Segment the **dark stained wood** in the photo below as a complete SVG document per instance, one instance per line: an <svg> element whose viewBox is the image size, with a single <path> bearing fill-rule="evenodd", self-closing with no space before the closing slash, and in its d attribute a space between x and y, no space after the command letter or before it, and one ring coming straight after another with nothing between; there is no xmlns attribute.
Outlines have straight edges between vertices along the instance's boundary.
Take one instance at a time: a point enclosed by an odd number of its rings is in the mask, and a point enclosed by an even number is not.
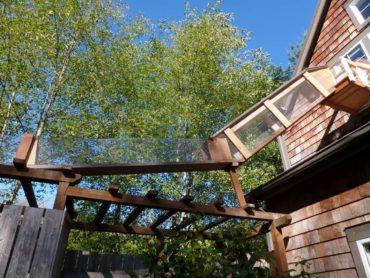
<svg viewBox="0 0 370 278"><path fill-rule="evenodd" d="M179 172L190 172L197 171L195 172L218 170L224 170L231 166L238 160L225 160L223 161L205 161L183 162L157 163L146 163L136 164L132 163L128 164L115 164L109 165L105 164L99 165L73 165L72 168L73 172L86 176L111 175L137 174L146 173L156 173ZM62 166L38 165L29 165L29 169L36 169L53 170L62 171Z"/></svg>
<svg viewBox="0 0 370 278"><path fill-rule="evenodd" d="M192 215L192 216L189 217L185 219L179 224L175 226L172 230L174 231L172 232L177 232L183 230L181 229L185 228L191 224L198 220L198 217Z"/></svg>
<svg viewBox="0 0 370 278"><path fill-rule="evenodd" d="M240 182L236 173L235 169L233 169L229 171L229 174L231 179L232 185L234 189L238 203L241 208L247 208L247 203L245 199L244 194L242 190Z"/></svg>
<svg viewBox="0 0 370 278"><path fill-rule="evenodd" d="M26 197L29 204L29 206L38 208L38 206L34 191L32 185L31 181L23 179L20 180L20 181Z"/></svg>
<svg viewBox="0 0 370 278"><path fill-rule="evenodd" d="M125 220L123 224L126 227L130 226L130 225L141 213L141 212L145 210L145 207L136 207ZM157 191L151 190L145 195L145 198L152 200L154 200L158 193Z"/></svg>
<svg viewBox="0 0 370 278"><path fill-rule="evenodd" d="M157 218L155 222L150 226L150 228L155 229L156 228L167 220L175 214L178 212L175 210L170 210L168 211Z"/></svg>
<svg viewBox="0 0 370 278"><path fill-rule="evenodd" d="M134 226L130 226L126 227L123 225L113 225L102 223L100 225L96 225L93 223L87 223L72 221L71 226L72 224L72 228L81 230L92 231L112 232L115 233L133 234L146 235L150 235L154 236L158 233L155 229L147 228L149 227ZM160 231L163 235L167 236L171 234L173 230L167 230L161 229Z"/></svg>
<svg viewBox="0 0 370 278"><path fill-rule="evenodd" d="M67 197L66 192L70 185L68 182L60 182L58 186L58 190L56 196L53 208L55 209L64 210L66 203Z"/></svg>
<svg viewBox="0 0 370 278"><path fill-rule="evenodd" d="M230 220L230 218L224 217L223 218L219 218L219 219L204 226L199 232L202 233L221 224L229 220Z"/></svg>
<svg viewBox="0 0 370 278"><path fill-rule="evenodd" d="M28 133L25 133L20 144L18 148L14 159L13 160L13 164L18 168L22 168L26 167L27 162L31 153L34 142L35 139L33 135Z"/></svg>
<svg viewBox="0 0 370 278"><path fill-rule="evenodd" d="M36 208L26 207L24 215L24 221L20 227L14 247L12 256L9 265L7 273L7 277L12 277L16 278L27 277L28 273L31 263L32 258L36 245L39 230L44 210Z"/></svg>
<svg viewBox="0 0 370 278"><path fill-rule="evenodd" d="M21 216L22 211L22 207L18 206L13 206L5 205L2 210L2 213L0 217L0 228L1 226L0 233L0 277L5 277L5 272L7 268L8 263L10 259L12 248L13 243L15 238L19 220Z"/></svg>
<svg viewBox="0 0 370 278"><path fill-rule="evenodd" d="M101 223L103 219L110 207L110 203L108 202L103 202L100 207L98 212L93 222L97 225ZM117 194L119 190L119 186L117 185L111 185L108 190L111 195L113 196Z"/></svg>
<svg viewBox="0 0 370 278"><path fill-rule="evenodd" d="M54 171L39 169L28 168L20 170L18 170L15 166L11 165L3 164L0 163L0 178L19 179L27 179L31 181L42 182L57 184L61 181L69 182L72 184L76 184L81 180L82 176L77 174L73 174L70 176L65 176L62 172Z"/></svg>
<svg viewBox="0 0 370 278"><path fill-rule="evenodd" d="M225 208L219 209L212 205L194 204L195 203L187 204L180 201L165 200L157 199L153 200L143 197L124 194L120 193L114 196L105 191L74 187L69 186L67 189L66 194L70 197L76 199L95 201L99 201L100 202L105 201L117 204L122 204L137 207L153 208L167 210L175 210L185 212L202 213L212 215L238 218L247 219L270 220L284 216L284 214L274 213L254 210L246 212L243 208Z"/></svg>

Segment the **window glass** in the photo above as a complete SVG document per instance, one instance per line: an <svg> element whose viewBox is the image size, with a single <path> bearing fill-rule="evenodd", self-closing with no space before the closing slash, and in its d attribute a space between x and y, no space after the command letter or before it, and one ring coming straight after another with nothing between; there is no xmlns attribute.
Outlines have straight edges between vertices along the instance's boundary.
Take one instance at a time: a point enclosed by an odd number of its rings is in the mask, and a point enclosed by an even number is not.
<svg viewBox="0 0 370 278"><path fill-rule="evenodd" d="M357 8L361 14L365 21L370 15L370 0L359 0L356 5Z"/></svg>
<svg viewBox="0 0 370 278"><path fill-rule="evenodd" d="M370 267L370 241L365 243L361 246L363 246L365 255L367 262L368 267Z"/></svg>
<svg viewBox="0 0 370 278"><path fill-rule="evenodd" d="M346 55L346 57L353 61L366 60L368 60L367 56L361 44L359 44Z"/></svg>

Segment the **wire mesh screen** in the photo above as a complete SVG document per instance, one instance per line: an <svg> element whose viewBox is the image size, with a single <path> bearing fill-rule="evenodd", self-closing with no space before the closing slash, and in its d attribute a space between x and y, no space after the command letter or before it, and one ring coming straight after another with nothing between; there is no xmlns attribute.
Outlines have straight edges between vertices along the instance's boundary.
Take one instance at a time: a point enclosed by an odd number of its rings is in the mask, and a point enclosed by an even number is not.
<svg viewBox="0 0 370 278"><path fill-rule="evenodd" d="M179 139L175 138L155 139L97 139L75 138L64 138L58 139L40 138L38 144L38 155L37 164L63 164L67 165L76 164L104 164L127 163L143 163L188 162L206 160L201 149L205 139Z"/></svg>
<svg viewBox="0 0 370 278"><path fill-rule="evenodd" d="M14 158L21 139L21 137L17 136L6 136L0 140L0 162L3 163L11 164L12 163Z"/></svg>

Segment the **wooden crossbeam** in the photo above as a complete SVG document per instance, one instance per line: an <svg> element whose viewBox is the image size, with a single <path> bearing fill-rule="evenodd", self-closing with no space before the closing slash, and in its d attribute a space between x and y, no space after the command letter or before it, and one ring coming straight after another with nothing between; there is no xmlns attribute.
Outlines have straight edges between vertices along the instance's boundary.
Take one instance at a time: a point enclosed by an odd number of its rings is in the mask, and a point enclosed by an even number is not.
<svg viewBox="0 0 370 278"><path fill-rule="evenodd" d="M172 230L175 232L179 231L188 226L197 220L198 218L194 216L192 216L190 217L185 219L179 224L175 226Z"/></svg>
<svg viewBox="0 0 370 278"><path fill-rule="evenodd" d="M239 206L239 207L243 208L247 208L247 203L245 199L244 195L240 182L236 173L235 169L231 169L229 172L229 173L231 180L232 185L234 189Z"/></svg>
<svg viewBox="0 0 370 278"><path fill-rule="evenodd" d="M34 191L32 185L31 181L22 179L21 178L20 182L24 191L26 197L30 207L33 207L38 208L38 206Z"/></svg>
<svg viewBox="0 0 370 278"><path fill-rule="evenodd" d="M218 199L212 202L213 206L214 206L218 209L222 209L222 207L224 204L224 200L221 198Z"/></svg>
<svg viewBox="0 0 370 278"><path fill-rule="evenodd" d="M96 216L95 217L94 221L93 219L94 224L99 225L102 221L110 207L111 203L107 202L103 202L100 207ZM120 188L116 185L111 185L108 190L109 193L113 196L118 193L119 189Z"/></svg>
<svg viewBox="0 0 370 278"><path fill-rule="evenodd" d="M204 233L204 232L221 224L231 219L231 218L226 217L222 217L217 220L206 225L198 232L203 233Z"/></svg>
<svg viewBox="0 0 370 278"><path fill-rule="evenodd" d="M209 160L207 161L179 162L155 163L128 163L105 165L107 164L83 165L73 165L72 168L73 172L86 176L115 175L137 174L150 173L159 173L182 172L196 172L218 170L224 170L238 162L237 160L227 160L217 161ZM34 169L42 169L60 171L62 167L61 166L39 165L28 165L29 168Z"/></svg>
<svg viewBox="0 0 370 278"><path fill-rule="evenodd" d="M141 213L143 211L147 208L145 207L136 207L125 220L123 224L126 227L130 226L130 225ZM146 198L150 200L154 200L156 197L158 193L157 191L151 190L145 195L145 199Z"/></svg>
<svg viewBox="0 0 370 278"><path fill-rule="evenodd" d="M150 227L153 229L154 229L163 223L175 214L177 213L177 210L170 210L163 214L159 217L157 219ZM180 201L186 204L190 204L192 200L193 202L194 197L189 195L185 195Z"/></svg>
<svg viewBox="0 0 370 278"><path fill-rule="evenodd" d="M159 199L152 200L144 197L118 193L114 196L105 191L92 189L73 187L69 187L66 192L67 196L75 199L95 201L101 202L105 201L117 204L139 207L152 208L166 210L176 210L182 212L199 213L203 214L228 217L244 219L250 219L271 221L272 220L284 216L284 214L260 211L256 210L246 210L242 208L230 208L224 207L220 209L217 208L213 205L207 205L191 203L190 205L183 203L185 202Z"/></svg>
<svg viewBox="0 0 370 278"><path fill-rule="evenodd" d="M68 182L72 184L77 184L81 180L82 176L78 174L73 174L66 176L63 172L59 171L55 171L39 169L32 169L28 168L20 170L15 167L16 166L4 164L0 164L0 178L17 179L21 179L39 182L43 182L48 183L57 184L60 182Z"/></svg>

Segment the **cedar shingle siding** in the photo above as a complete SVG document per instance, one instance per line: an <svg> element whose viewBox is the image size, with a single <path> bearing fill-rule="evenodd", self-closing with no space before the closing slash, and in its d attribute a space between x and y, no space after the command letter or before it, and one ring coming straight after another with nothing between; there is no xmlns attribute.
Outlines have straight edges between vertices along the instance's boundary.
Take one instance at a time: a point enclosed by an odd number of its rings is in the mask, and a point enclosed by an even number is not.
<svg viewBox="0 0 370 278"><path fill-rule="evenodd" d="M300 272L302 267L296 266L296 262L306 258L310 265L308 272L320 274L320 277L357 277L357 274L344 229L361 223L370 221L370 183L366 183L358 187L303 208L291 213L292 219L292 223L283 229L283 234L288 240L286 249L289 268Z"/></svg>
<svg viewBox="0 0 370 278"><path fill-rule="evenodd" d="M292 165L307 157L334 140L351 130L352 128L351 124L346 124L350 117L347 113L340 111L336 111L327 106L319 106L301 120L292 126L283 136L285 140L288 156ZM343 0L333 0L331 3L312 57L311 59L310 66L325 65L329 60L349 43L358 33L358 32L343 5L347 1Z"/></svg>

